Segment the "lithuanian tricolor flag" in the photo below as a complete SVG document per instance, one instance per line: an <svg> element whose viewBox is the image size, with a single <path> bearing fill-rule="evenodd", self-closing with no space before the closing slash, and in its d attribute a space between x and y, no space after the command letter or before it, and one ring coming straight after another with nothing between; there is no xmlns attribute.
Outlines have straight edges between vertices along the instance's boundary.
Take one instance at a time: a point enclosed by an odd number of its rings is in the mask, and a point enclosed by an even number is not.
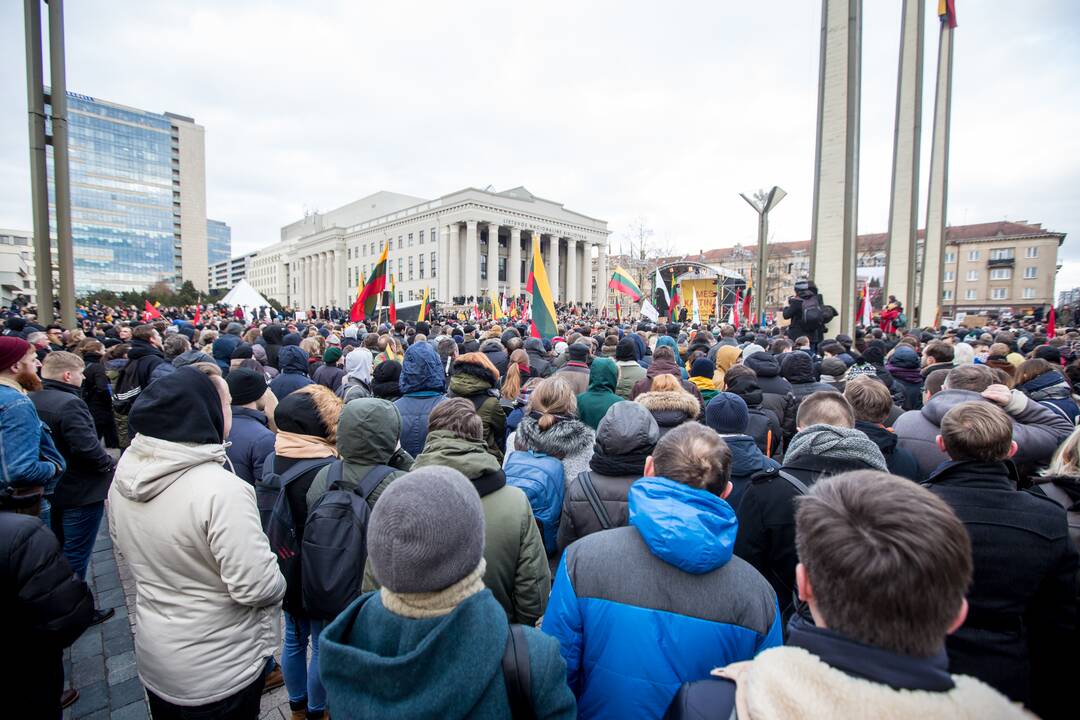
<svg viewBox="0 0 1080 720"><path fill-rule="evenodd" d="M490 293L492 308L492 316L495 321L500 321L505 318L505 314L500 306L500 302L495 289L491 289Z"/></svg>
<svg viewBox="0 0 1080 720"><path fill-rule="evenodd" d="M634 303L640 301L642 294L640 287L636 284L629 272L620 266L616 266L613 274L607 286L619 293L629 296Z"/></svg>
<svg viewBox="0 0 1080 720"><path fill-rule="evenodd" d="M373 268L366 284L362 286L350 311L350 322L360 322L374 315L380 294L384 291L386 284L386 279L388 244L386 244L376 264Z"/></svg>
<svg viewBox="0 0 1080 720"><path fill-rule="evenodd" d="M396 288L393 275L390 275L390 302L388 312L389 322L394 325L397 321L396 298Z"/></svg>
<svg viewBox="0 0 1080 720"><path fill-rule="evenodd" d="M539 238L534 236L532 257L533 259L529 277L532 281L531 296L531 314L530 333L533 338L550 339L558 335L557 320L552 293L540 249Z"/></svg>
<svg viewBox="0 0 1080 720"><path fill-rule="evenodd" d="M428 303L428 295L429 293L428 288L425 288L419 309L418 322L426 321L427 317Z"/></svg>

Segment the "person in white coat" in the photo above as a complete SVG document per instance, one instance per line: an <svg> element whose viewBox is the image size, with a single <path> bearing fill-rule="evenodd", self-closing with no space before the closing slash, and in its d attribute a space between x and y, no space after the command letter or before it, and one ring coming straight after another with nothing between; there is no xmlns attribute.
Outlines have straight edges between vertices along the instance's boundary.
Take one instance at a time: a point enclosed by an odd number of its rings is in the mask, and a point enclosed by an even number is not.
<svg viewBox="0 0 1080 720"><path fill-rule="evenodd" d="M128 421L134 440L119 461L109 496L109 524L113 542L129 563L136 582L135 646L139 675L148 693L153 718L226 717L241 720L258 718L260 696L273 652L280 644L280 603L287 586L261 527L253 487L226 469L225 439L231 426L230 397L226 382L191 368L182 368L147 387L132 407Z"/></svg>

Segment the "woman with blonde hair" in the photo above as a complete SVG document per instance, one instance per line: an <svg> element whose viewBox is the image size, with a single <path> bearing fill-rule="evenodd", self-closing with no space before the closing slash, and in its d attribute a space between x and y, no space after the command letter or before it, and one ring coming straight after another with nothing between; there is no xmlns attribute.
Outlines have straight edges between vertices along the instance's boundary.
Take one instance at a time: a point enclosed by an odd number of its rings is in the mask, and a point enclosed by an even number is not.
<svg viewBox="0 0 1080 720"><path fill-rule="evenodd" d="M523 418L517 428L507 439L508 458L513 451L528 450L556 457L563 463L564 479L568 482L587 469L592 456L595 434L591 428L578 419L576 397L570 384L560 377L550 377L539 383L530 395Z"/></svg>
<svg viewBox="0 0 1080 720"><path fill-rule="evenodd" d="M512 407L519 397L523 385L534 376L529 364L529 358L527 352L521 348L513 352L510 356L506 375L502 385L501 396Z"/></svg>
<svg viewBox="0 0 1080 720"><path fill-rule="evenodd" d="M700 414L700 404L697 399L683 388L681 382L673 376L665 374L654 377L650 390L637 396L634 401L641 404L652 414L658 425L661 437L674 428L686 422L696 420Z"/></svg>
<svg viewBox="0 0 1080 720"><path fill-rule="evenodd" d="M1040 492L1062 506L1067 512L1068 528L1070 537L1076 547L1080 548L1080 427L1063 442L1055 453L1050 464L1039 477L1034 477L1036 492Z"/></svg>

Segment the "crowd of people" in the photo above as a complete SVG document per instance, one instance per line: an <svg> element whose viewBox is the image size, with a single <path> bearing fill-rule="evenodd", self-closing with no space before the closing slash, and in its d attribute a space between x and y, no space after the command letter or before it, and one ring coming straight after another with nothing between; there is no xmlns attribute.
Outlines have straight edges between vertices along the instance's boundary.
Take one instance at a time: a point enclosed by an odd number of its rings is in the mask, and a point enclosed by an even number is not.
<svg viewBox="0 0 1080 720"><path fill-rule="evenodd" d="M114 611L99 609L84 579L102 519L135 581L135 653L153 718L258 718L261 694L284 683L293 717L783 718L1076 716L1070 688L1080 573L1080 332L1017 320L979 328L898 330L895 323L826 338L820 327L830 310L806 287L787 328L613 321L593 315L559 314L559 336L540 340L523 323L450 319L388 324L273 318L246 321L210 308L165 310L154 320L98 313L72 329L10 314L0 334L0 574L9 644L0 677L13 717L57 717L76 694L65 686L61 651Z"/></svg>

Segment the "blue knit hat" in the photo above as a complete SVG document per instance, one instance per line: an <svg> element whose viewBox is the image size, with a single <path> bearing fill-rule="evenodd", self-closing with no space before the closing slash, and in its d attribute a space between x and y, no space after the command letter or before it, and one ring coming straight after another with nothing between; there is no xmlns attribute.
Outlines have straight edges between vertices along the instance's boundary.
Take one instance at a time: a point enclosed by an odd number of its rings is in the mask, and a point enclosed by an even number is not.
<svg viewBox="0 0 1080 720"><path fill-rule="evenodd" d="M732 393L726 392L720 392L710 400L706 407L706 424L720 434L744 434L747 428L749 420L749 414L746 404L742 398Z"/></svg>

